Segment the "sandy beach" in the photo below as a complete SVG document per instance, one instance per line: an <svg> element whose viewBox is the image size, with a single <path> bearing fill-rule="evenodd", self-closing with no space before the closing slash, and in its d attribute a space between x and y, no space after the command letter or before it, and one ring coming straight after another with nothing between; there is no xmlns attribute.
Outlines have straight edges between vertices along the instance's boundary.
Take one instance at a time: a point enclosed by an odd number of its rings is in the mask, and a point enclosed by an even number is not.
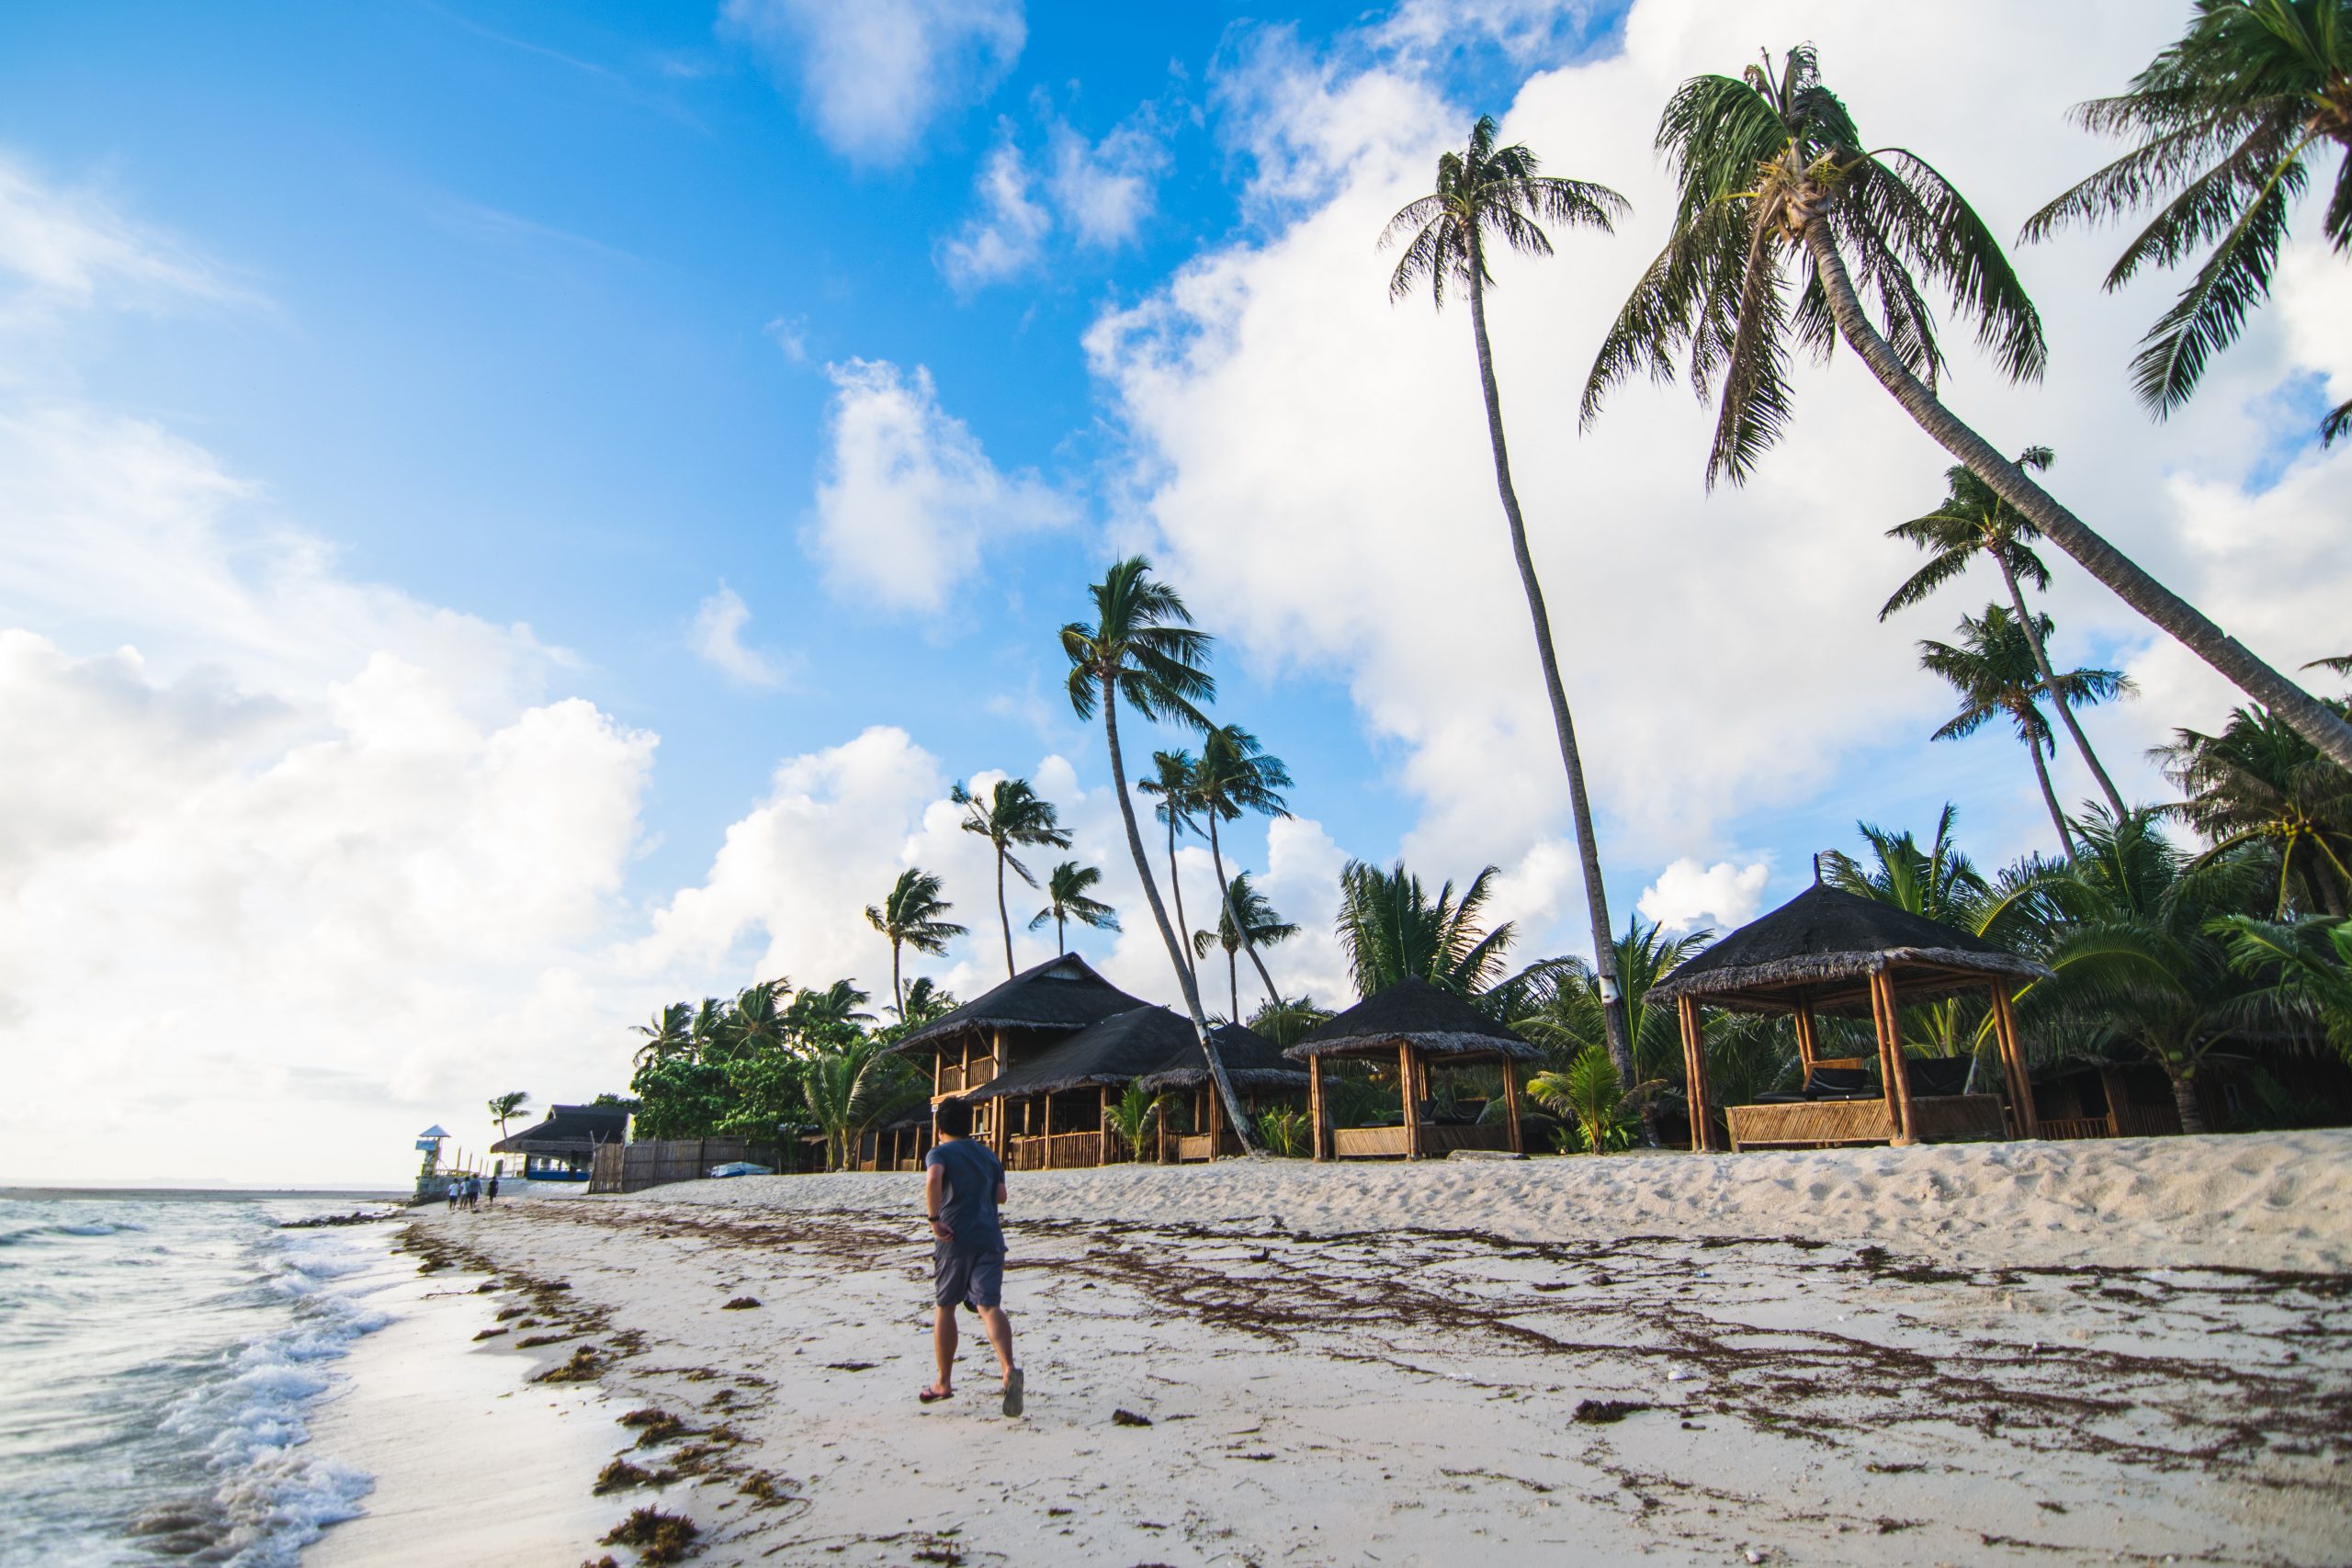
<svg viewBox="0 0 2352 1568"><path fill-rule="evenodd" d="M503 1491L565 1487L608 1526L640 1506L691 1517L706 1563L1302 1563L1615 1561L1900 1563L2149 1561L2342 1562L2352 1490L2352 1133L2221 1138L1355 1167L1238 1163L1015 1177L1007 1292L1032 1390L1024 1419L999 1416L984 1346L967 1335L956 1401L926 1410L911 1397L928 1376L928 1252L909 1174L751 1179L419 1220L411 1247L501 1287L478 1298L552 1343L486 1342L514 1382L559 1364L585 1370L613 1417L600 1447L658 1483L592 1496L593 1469L517 1474ZM540 1546L481 1560L573 1562L578 1514ZM437 1542L429 1515L411 1516L406 1543ZM475 1341L447 1332L448 1354L481 1357Z"/></svg>

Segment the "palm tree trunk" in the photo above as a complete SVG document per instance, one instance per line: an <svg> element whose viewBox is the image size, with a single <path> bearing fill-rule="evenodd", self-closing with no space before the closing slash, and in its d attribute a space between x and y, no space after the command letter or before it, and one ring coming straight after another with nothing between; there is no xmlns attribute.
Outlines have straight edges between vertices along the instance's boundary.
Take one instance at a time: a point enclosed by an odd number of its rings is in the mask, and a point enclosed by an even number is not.
<svg viewBox="0 0 2352 1568"><path fill-rule="evenodd" d="M1212 810L1209 824L1214 870L1222 892L1222 900L1227 919L1232 926L1242 945L1247 951L1270 996L1279 995L1234 903L1230 884L1226 875L1222 863L1216 814ZM1237 994L1234 1021L1239 1023Z"/></svg>
<svg viewBox="0 0 2352 1568"><path fill-rule="evenodd" d="M1175 903L1178 930L1190 931L1182 899L1180 877L1178 868L1175 818L1171 809L1168 826L1168 855L1170 873L1171 893ZM1193 972L1197 982L1197 971L1188 953L1182 955L1186 966Z"/></svg>
<svg viewBox="0 0 2352 1568"><path fill-rule="evenodd" d="M1637 1081L1593 823L1577 744L1555 649L1544 601L1527 541L1521 508L1510 471L1506 440L1483 303L1483 262L1474 238L1470 269L1470 304L1477 359L1498 491L1508 522L1512 549L1526 597L1561 755L1566 773L1598 974L1602 978L1605 1034L1609 1055L1623 1083ZM1645 1105L1643 1114L1645 1143L1657 1146L1653 1116Z"/></svg>
<svg viewBox="0 0 2352 1568"><path fill-rule="evenodd" d="M1055 910L1056 918L1057 946L1057 955L1066 955L1067 952L1065 918L1060 908L1057 904Z"/></svg>
<svg viewBox="0 0 2352 1568"><path fill-rule="evenodd" d="M2188 1072L2177 1070L2168 1059L2165 1065L2175 1100L2177 1111L2184 1134L2200 1134L2209 1132L2201 1104L2195 1091L2193 1077Z"/></svg>
<svg viewBox="0 0 2352 1568"><path fill-rule="evenodd" d="M1230 1006L1229 1021L1238 1026L1240 1022L1238 1012L1238 959L1235 950L1227 949Z"/></svg>
<svg viewBox="0 0 2352 1568"><path fill-rule="evenodd" d="M2282 719L2337 765L2352 772L2352 726L2261 660L2098 535L1954 414L1907 368L1866 317L1826 220L1816 214L1806 225L1804 238L1840 332L1880 381L1921 427L2119 597Z"/></svg>
<svg viewBox="0 0 2352 1568"><path fill-rule="evenodd" d="M2106 797L2118 823L2127 813L2119 793L2096 756L2059 684L2038 626L2027 606L2020 587L2007 559L1996 551L1992 553L2007 587L2014 609L2042 679L2044 690L2080 753Z"/></svg>
<svg viewBox="0 0 2352 1568"><path fill-rule="evenodd" d="M997 847L997 863L996 867L997 898L1004 938L1004 948L1009 979L1015 975L1012 948L1005 892L1005 861L1008 851L1000 843Z"/></svg>
<svg viewBox="0 0 2352 1568"><path fill-rule="evenodd" d="M2041 750L2041 740L2030 729L2025 737L2041 794L2058 832L2062 850L2070 859L2075 854L2075 847L2071 831L2053 790L2051 779Z"/></svg>
<svg viewBox="0 0 2352 1568"><path fill-rule="evenodd" d="M901 976L901 940L894 936L891 942L893 964L893 983L899 1021L902 1026L906 1023L905 995Z"/></svg>
<svg viewBox="0 0 2352 1568"><path fill-rule="evenodd" d="M1194 972L1187 963L1150 871L1128 789L1117 731L1117 693L1114 681L1103 676L1101 695L1113 779L1131 852L1148 902L1169 954L1213 1080L1237 1136L1248 1153L1261 1156L1265 1151L1252 1126L1242 1114L1240 1103L1224 1065L1202 1008Z"/></svg>

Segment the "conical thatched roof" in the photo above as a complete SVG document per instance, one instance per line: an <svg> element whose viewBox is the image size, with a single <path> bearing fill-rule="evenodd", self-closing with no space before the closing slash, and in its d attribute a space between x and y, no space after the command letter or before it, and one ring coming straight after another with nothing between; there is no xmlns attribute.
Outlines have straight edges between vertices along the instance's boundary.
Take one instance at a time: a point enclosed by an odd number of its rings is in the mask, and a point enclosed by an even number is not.
<svg viewBox="0 0 2352 1568"><path fill-rule="evenodd" d="M1180 1086L1174 1081L1189 1074L1205 1077L1206 1063L1190 1021L1163 1006L1140 1006L1091 1025L1011 1068L972 1094L975 1100L1016 1098L1098 1086L1117 1089L1141 1078L1150 1089ZM1272 1043L1248 1031L1228 1026L1216 1032L1220 1053L1236 1081L1252 1087L1295 1087L1304 1083L1304 1075L1282 1063ZM1253 1077L1270 1076L1277 1081L1272 1085L1253 1083Z"/></svg>
<svg viewBox="0 0 2352 1568"><path fill-rule="evenodd" d="M1294 1059L1389 1051L1408 1043L1419 1051L1439 1055L1503 1055L1521 1060L1541 1060L1542 1053L1521 1036L1452 993L1419 977L1406 977L1312 1030L1284 1054Z"/></svg>
<svg viewBox="0 0 2352 1568"><path fill-rule="evenodd" d="M894 1048L901 1052L940 1043L966 1031L1007 1028L1069 1032L1147 1005L1108 983L1076 954L1065 954L1025 971L910 1033Z"/></svg>
<svg viewBox="0 0 2352 1568"><path fill-rule="evenodd" d="M2001 976L2025 980L2047 977L2052 972L2037 962L2007 952L1979 937L1896 907L1816 884L1774 911L1731 933L1649 989L1643 1000L1654 1005L1687 995L1710 1005L1774 1010L1793 1005L1800 996L1820 1011L1865 1011L1867 977L1879 969L1890 969L1905 998L1976 987Z"/></svg>

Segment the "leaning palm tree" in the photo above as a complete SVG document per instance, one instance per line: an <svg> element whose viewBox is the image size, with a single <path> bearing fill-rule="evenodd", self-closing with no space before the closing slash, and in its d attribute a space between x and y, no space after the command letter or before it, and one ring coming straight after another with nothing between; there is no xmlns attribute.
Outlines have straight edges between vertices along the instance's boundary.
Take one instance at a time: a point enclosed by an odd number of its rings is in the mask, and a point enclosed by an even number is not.
<svg viewBox="0 0 2352 1568"><path fill-rule="evenodd" d="M1221 908L1217 929L1194 931L1192 944L1196 956L1205 959L1211 952L1221 948L1227 959L1230 1002L1229 1021L1238 1023L1238 954L1246 948L1255 959L1257 947L1277 944L1298 934L1298 925L1283 920L1261 893L1250 884L1248 872L1242 870L1227 884L1227 897ZM1267 978L1266 988L1269 1003L1279 1001L1280 994ZM1258 969L1264 979L1264 967L1261 960Z"/></svg>
<svg viewBox="0 0 2352 1568"><path fill-rule="evenodd" d="M2044 760L2045 748L2054 754L2055 742L2039 705L2044 682L2025 626L2002 604L1988 604L1981 617L1962 617L1957 645L1927 638L1919 643L1921 666L1945 680L1962 696L1962 710L1933 733L1934 740L1964 739L1997 716L2007 716L2029 750L2038 784L2064 851L2074 852L2072 831L2056 797ZM2048 688L2070 705L2090 705L2131 690L2127 677L2113 670L2079 669L2053 678ZM2046 614L2035 629L2045 639L2053 628Z"/></svg>
<svg viewBox="0 0 2352 1568"><path fill-rule="evenodd" d="M490 1115L497 1122L501 1140L505 1139L508 1122L520 1113L530 1097L527 1091L510 1091L492 1098L487 1102Z"/></svg>
<svg viewBox="0 0 2352 1568"><path fill-rule="evenodd" d="M1384 246L1410 236L1389 284L1392 302L1407 297L1426 281L1434 303L1442 310L1448 283L1466 291L1498 491L1528 608L1567 784L1593 943L1607 998L1609 1052L1624 1081L1633 1079L1631 1043L1617 976L1598 846L1577 737L1510 466L1486 320L1485 290L1495 282L1487 260L1490 241L1533 257L1553 254L1543 222L1611 230L1630 207L1622 196L1605 186L1541 175L1537 156L1522 144L1496 147L1497 122L1484 116L1474 126L1466 150L1440 156L1436 190L1409 203L1393 217L1381 237Z"/></svg>
<svg viewBox="0 0 2352 1568"><path fill-rule="evenodd" d="M1282 760L1266 753L1255 736L1237 725L1226 725L1206 732L1193 778L1195 801L1206 823L1215 874L1222 893L1218 930L1233 928L1257 970L1270 998L1280 994L1260 956L1251 922L1236 912L1236 897L1222 863L1218 822L1237 820L1245 811L1278 817L1289 816L1283 790L1293 784Z"/></svg>
<svg viewBox="0 0 2352 1568"><path fill-rule="evenodd" d="M2132 151L2071 187L2028 220L2021 237L2029 242L2046 238L2064 223L2114 220L2152 203L2165 203L2114 264L2104 287L2120 290L2145 266L2173 266L2209 245L2212 247L2187 288L2147 333L2132 366L2135 391L2159 419L2188 401L2211 356L2235 342L2250 311L2267 296L2294 201L2307 189L2319 159L2333 152L2338 162L2322 230L2338 254L2352 245L2352 0L2199 0L2188 31L2134 77L2125 94L2076 106L2072 118L2093 133L2137 140ZM2329 443L2352 428L2352 400L2324 416L2322 437Z"/></svg>
<svg viewBox="0 0 2352 1568"><path fill-rule="evenodd" d="M1228 1120L1249 1153L1263 1152L1227 1074L1201 1003L1196 976L1152 875L1126 779L1118 730L1118 709L1123 700L1146 719L1171 719L1204 731L1211 727L1198 705L1214 697L1215 681L1203 665L1212 637L1193 626L1193 617L1175 590L1151 577L1149 561L1139 554L1113 563L1102 581L1089 587L1096 619L1066 624L1058 636L1070 667L1066 688L1074 711L1083 720L1102 719L1115 794L1136 868Z"/></svg>
<svg viewBox="0 0 2352 1568"><path fill-rule="evenodd" d="M1016 973L1005 893L1005 872L1009 866L1030 888L1037 886L1036 878L1012 852L1015 846L1069 848L1072 836L1058 826L1057 807L1038 795L1026 780L1000 780L985 801L969 794L959 782L950 793L954 803L967 807L962 829L989 840L995 852L997 892L1009 978Z"/></svg>
<svg viewBox="0 0 2352 1568"><path fill-rule="evenodd" d="M1177 857L1177 843L1180 833L1197 832L1197 803L1194 797L1195 759L1185 750L1159 750L1151 754L1156 774L1137 781L1136 790L1158 798L1153 814L1167 829L1167 857L1178 930L1185 929L1186 922Z"/></svg>
<svg viewBox="0 0 2352 1568"><path fill-rule="evenodd" d="M2352 769L2352 725L2264 662L2106 541L1951 412L1937 392L1945 362L1921 280L1945 292L2011 380L2038 379L2047 356L2039 316L1997 242L1958 191L1925 161L1903 148L1868 152L1843 103L1821 83L1813 49L1796 47L1775 75L1768 60L1736 78L1707 74L1685 82L1667 106L1656 139L1679 186L1672 234L1612 323L1586 384L1581 418L1589 426L1610 389L1638 371L1668 380L1684 356L1693 383L1722 394L1706 479L1744 481L1791 418L1790 348L1825 356L1841 337L1918 425L2099 581L2256 699L2271 706L2339 764ZM1883 326L1867 312L1861 293L1874 294ZM1803 287L1792 289L1790 257L1799 261Z"/></svg>
<svg viewBox="0 0 2352 1568"><path fill-rule="evenodd" d="M1994 561L2007 588L2012 610L2031 650L2046 694L2117 818L2126 811L2121 797L2091 747L2060 686L2036 619L2027 605L2019 580L2031 580L2038 592L2048 591L2048 570L2029 542L2039 536L2032 523L1963 465L1946 469L1948 495L1937 510L1888 530L1888 537L1904 539L1929 552L1930 558L1889 598L1878 615L1882 623L1899 610L1925 600L1935 589L1962 575L1980 552ZM2045 472L2055 458L2048 446L2033 446L2018 457L2019 468Z"/></svg>
<svg viewBox="0 0 2352 1568"><path fill-rule="evenodd" d="M1091 897L1090 890L1099 884L1102 874L1098 868L1083 866L1074 860L1060 862L1048 875L1046 886L1048 903L1030 920L1028 929L1034 931L1051 919L1057 931L1057 953L1067 953L1066 924L1072 919L1089 927L1117 931L1120 928L1114 908Z"/></svg>
<svg viewBox="0 0 2352 1568"><path fill-rule="evenodd" d="M901 1023L907 1022L907 991L901 977L901 948L907 946L930 956L943 955L950 940L967 934L967 928L943 919L954 907L941 897L944 886L940 875L910 867L901 873L881 906L868 906L864 912L871 926L891 942L894 998Z"/></svg>

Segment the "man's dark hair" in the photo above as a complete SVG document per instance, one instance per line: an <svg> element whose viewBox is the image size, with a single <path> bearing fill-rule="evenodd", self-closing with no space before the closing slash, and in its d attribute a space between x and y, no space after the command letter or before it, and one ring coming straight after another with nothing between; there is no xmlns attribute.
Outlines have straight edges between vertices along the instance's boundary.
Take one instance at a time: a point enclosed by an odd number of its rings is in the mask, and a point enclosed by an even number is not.
<svg viewBox="0 0 2352 1568"><path fill-rule="evenodd" d="M969 1101L962 1099L949 1099L941 1102L934 1110L936 1131L943 1135L966 1138L971 1134L973 1124L973 1108Z"/></svg>

